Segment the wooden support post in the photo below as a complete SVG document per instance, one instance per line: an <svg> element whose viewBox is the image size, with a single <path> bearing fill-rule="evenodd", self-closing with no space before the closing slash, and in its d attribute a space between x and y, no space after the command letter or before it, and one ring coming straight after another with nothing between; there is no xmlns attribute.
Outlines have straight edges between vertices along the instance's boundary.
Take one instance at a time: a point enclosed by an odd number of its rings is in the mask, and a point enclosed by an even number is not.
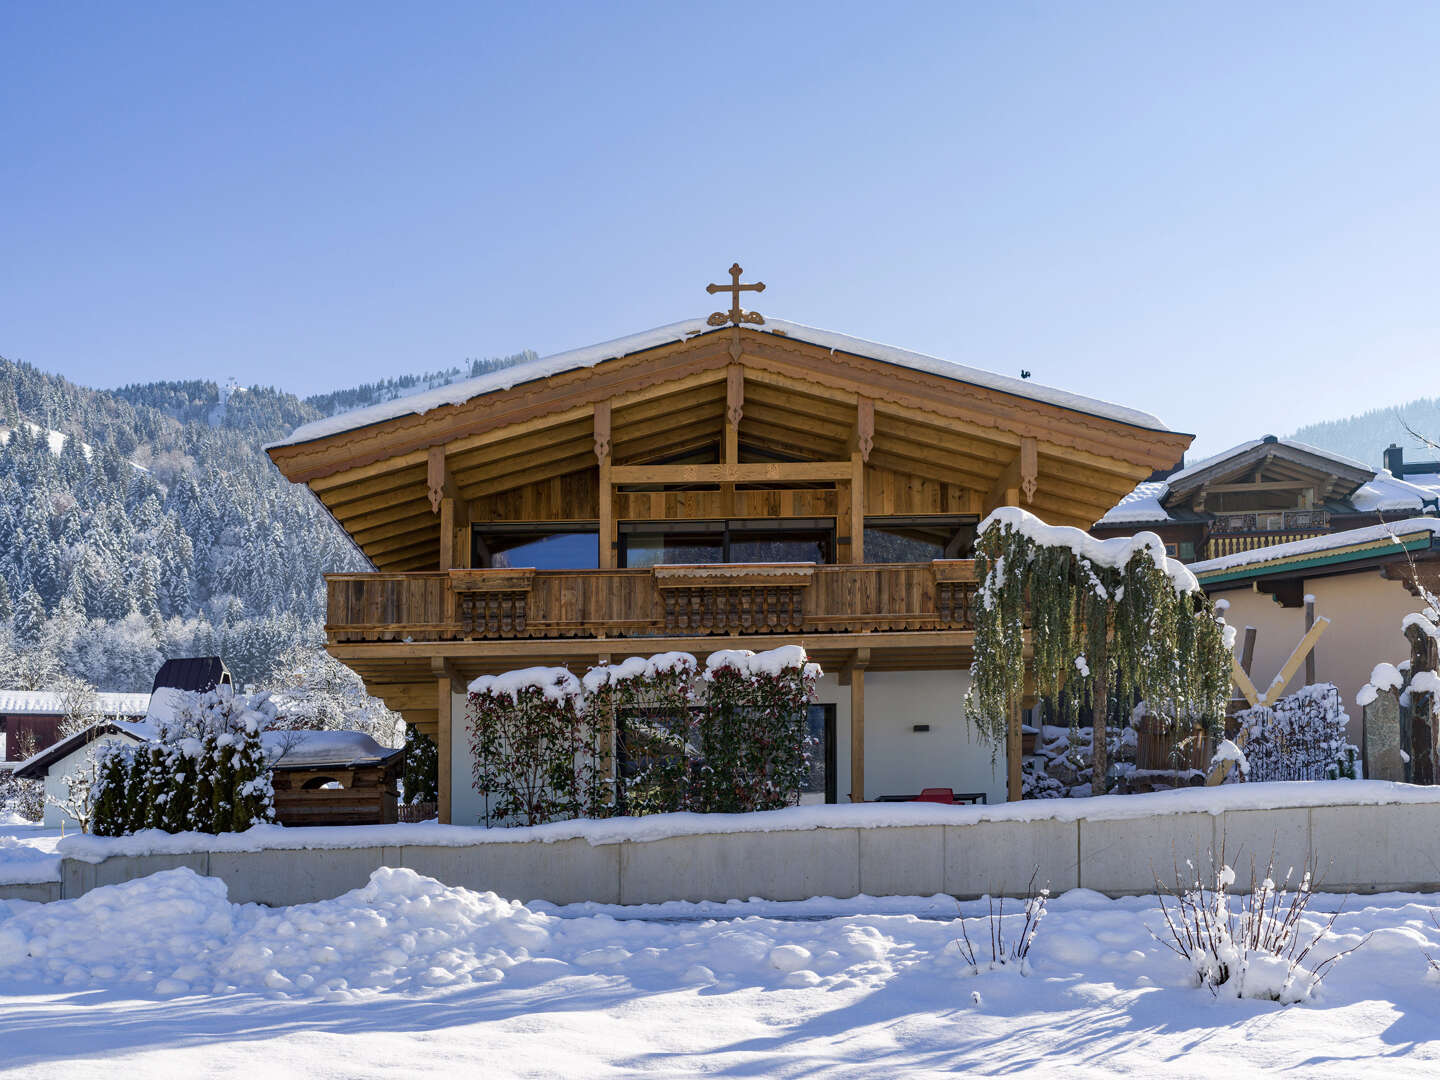
<svg viewBox="0 0 1440 1080"><path fill-rule="evenodd" d="M850 682L851 802L865 802L865 696L864 689L865 671L858 668L851 673Z"/></svg>
<svg viewBox="0 0 1440 1080"><path fill-rule="evenodd" d="M1022 702L1018 693L1009 697L1006 736L1007 782L1007 801L1020 801L1023 797L1023 774L1022 770L1023 740L1021 729L1022 719Z"/></svg>
<svg viewBox="0 0 1440 1080"><path fill-rule="evenodd" d="M601 569L610 569L615 567L616 532L614 510L614 496L612 478L612 463L611 402L607 399L594 405L594 450L598 464L597 505L598 527L598 553L597 566Z"/></svg>
<svg viewBox="0 0 1440 1080"><path fill-rule="evenodd" d="M1095 671L1093 682L1092 707L1092 794L1105 794L1108 789L1108 718L1109 691L1107 674L1108 662L1108 638L1111 628L1107 626L1107 633L1100 638L1098 649L1099 655L1090 659Z"/></svg>
<svg viewBox="0 0 1440 1080"><path fill-rule="evenodd" d="M1240 661L1240 666L1246 675L1253 678L1253 663L1257 634L1257 629L1252 626L1245 626Z"/></svg>
<svg viewBox="0 0 1440 1080"><path fill-rule="evenodd" d="M851 536L850 561L854 564L863 564L865 560L864 555L865 481L865 460L858 449L852 455L852 473L850 483L850 518L849 527Z"/></svg>
<svg viewBox="0 0 1440 1080"><path fill-rule="evenodd" d="M1305 685L1313 685L1317 680L1315 651L1313 647L1305 656ZM1313 596L1306 594L1305 599L1305 629L1308 634L1313 628L1315 621L1315 604Z"/></svg>
<svg viewBox="0 0 1440 1080"><path fill-rule="evenodd" d="M436 739L438 761L437 780L438 804L438 816L440 824L452 824L452 710L452 679L446 661L440 658L432 658L432 672L436 674Z"/></svg>
<svg viewBox="0 0 1440 1080"><path fill-rule="evenodd" d="M1436 694L1416 689L1413 681L1420 672L1434 672L1437 667L1437 649L1435 641L1418 626L1411 625L1404 628L1411 647L1411 663L1408 693L1411 717L1410 753L1411 782L1420 785L1435 785L1440 772L1437 768L1437 725L1435 721Z"/></svg>

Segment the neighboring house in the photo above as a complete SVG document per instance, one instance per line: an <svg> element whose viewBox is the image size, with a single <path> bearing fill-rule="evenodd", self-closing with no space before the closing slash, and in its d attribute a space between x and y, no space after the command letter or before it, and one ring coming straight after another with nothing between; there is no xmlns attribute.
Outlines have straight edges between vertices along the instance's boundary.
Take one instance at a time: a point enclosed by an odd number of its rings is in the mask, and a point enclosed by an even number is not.
<svg viewBox="0 0 1440 1080"><path fill-rule="evenodd" d="M207 692L222 684L233 685L233 678L220 657L204 657L175 658L164 661L153 682L152 693L162 688L169 688L182 691Z"/></svg>
<svg viewBox="0 0 1440 1080"><path fill-rule="evenodd" d="M1402 618L1427 606L1418 590L1440 591L1440 517L1420 517L1309 538L1192 564L1191 569L1209 596L1229 602L1226 618L1236 628L1254 627L1257 631L1251 674L1256 687L1263 693L1308 629L1306 597L1313 597L1314 614L1331 620L1314 650L1313 679L1336 684L1351 718L1350 736L1359 745L1362 716L1354 700L1377 662L1408 660L1409 647L1401 628ZM1303 666L1292 681L1292 688L1306 681Z"/></svg>
<svg viewBox="0 0 1440 1080"><path fill-rule="evenodd" d="M3 744L5 762L18 762L24 759L27 750L32 754L50 747L58 741L60 727L68 712L63 694L55 692L6 690L0 692L0 740ZM98 692L95 696L95 707L99 716L135 719L144 716L149 706L150 694Z"/></svg>
<svg viewBox="0 0 1440 1080"><path fill-rule="evenodd" d="M1140 484L1096 522L1092 531L1098 536L1127 536L1144 529L1158 533L1172 556L1188 563L1349 530L1386 521L1434 513L1440 505L1440 463L1404 464L1402 449L1393 446L1385 452L1385 468L1378 470L1342 456L1268 434L1172 473Z"/></svg>
<svg viewBox="0 0 1440 1080"><path fill-rule="evenodd" d="M579 673L599 661L682 649L703 658L715 650L801 644L825 667L815 724L824 737L825 774L814 782L831 799L869 799L939 786L1019 797L1019 755L995 759L962 714L973 648L974 567L969 559L976 523L999 505L1019 505L1052 523L1087 527L1137 482L1179 461L1190 439L1142 412L868 341L731 309L307 424L267 451L287 478L309 486L380 572L328 576L328 650L364 678L368 690L439 744L441 820L473 824L481 814L464 720L466 683L477 675L541 664L568 664Z"/></svg>
<svg viewBox="0 0 1440 1080"><path fill-rule="evenodd" d="M78 828L79 824L55 803L65 801L67 793L66 777L78 775L90 767L91 756L101 745L116 741L138 743L148 737L151 729L142 722L108 721L93 726L54 744L23 762L14 772L19 779L44 780L45 805L43 823L46 828Z"/></svg>

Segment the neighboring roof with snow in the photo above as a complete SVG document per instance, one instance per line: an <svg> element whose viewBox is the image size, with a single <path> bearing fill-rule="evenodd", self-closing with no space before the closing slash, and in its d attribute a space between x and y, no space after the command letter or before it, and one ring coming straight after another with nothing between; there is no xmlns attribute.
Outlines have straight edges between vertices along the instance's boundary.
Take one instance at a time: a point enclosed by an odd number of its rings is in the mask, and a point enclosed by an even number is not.
<svg viewBox="0 0 1440 1080"><path fill-rule="evenodd" d="M1267 436L1242 443L1190 465L1167 478L1167 483L1174 488L1232 459L1240 457L1265 445L1288 449L1311 456L1328 460L1340 466L1369 473L1373 467L1349 457L1293 440Z"/></svg>
<svg viewBox="0 0 1440 1080"><path fill-rule="evenodd" d="M1098 521L1096 525L1133 525L1166 523L1171 517L1161 504L1161 500L1170 489L1165 481L1147 481L1139 484Z"/></svg>
<svg viewBox="0 0 1440 1080"><path fill-rule="evenodd" d="M141 742L150 735L144 725L127 723L122 721L97 724L56 743L26 760L15 768L14 775L22 779L42 779L47 775L51 765L90 743L108 735L122 735Z"/></svg>
<svg viewBox="0 0 1440 1080"><path fill-rule="evenodd" d="M66 712L64 694L50 691L0 690L0 715L42 715L63 716ZM97 692L95 696L97 710L104 715L126 717L140 717L146 715L151 695L130 693Z"/></svg>
<svg viewBox="0 0 1440 1080"><path fill-rule="evenodd" d="M165 661L155 676L152 693L166 687L186 691L206 692L223 683L232 683L231 675L219 656L174 658Z"/></svg>
<svg viewBox="0 0 1440 1080"><path fill-rule="evenodd" d="M459 404L488 393L662 346L719 330L698 317L617 339L557 354L319 420L297 428L289 437L270 444L268 448L309 442L411 414L421 414L442 406ZM746 325L745 330L771 333L838 352L862 356L1150 430L1169 430L1156 416L1130 408L891 346L768 317L763 325Z"/></svg>
<svg viewBox="0 0 1440 1080"><path fill-rule="evenodd" d="M1403 478L1394 477L1388 469L1378 470L1373 479L1364 484L1349 497L1349 501L1358 512L1420 510L1426 507L1440 508L1440 477L1433 474L1415 474Z"/></svg>
<svg viewBox="0 0 1440 1080"><path fill-rule="evenodd" d="M281 769L339 767L353 767L385 763L406 753L404 748L393 749L382 746L367 734L355 731L300 731L268 731L261 738L267 754L275 758L275 767Z"/></svg>
<svg viewBox="0 0 1440 1080"><path fill-rule="evenodd" d="M1237 553L1192 564L1190 568L1203 587L1255 577L1313 569L1391 555L1398 556L1436 546L1436 537L1440 535L1440 518L1421 517L1344 531Z"/></svg>

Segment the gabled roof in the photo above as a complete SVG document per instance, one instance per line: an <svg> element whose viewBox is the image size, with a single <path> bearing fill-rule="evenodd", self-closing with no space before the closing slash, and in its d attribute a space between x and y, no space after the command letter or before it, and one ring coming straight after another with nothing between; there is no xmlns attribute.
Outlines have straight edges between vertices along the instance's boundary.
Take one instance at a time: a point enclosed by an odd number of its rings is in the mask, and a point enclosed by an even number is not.
<svg viewBox="0 0 1440 1080"><path fill-rule="evenodd" d="M460 404L482 395L673 343L708 334L726 332L697 317L602 343L564 352L313 422L297 428L290 436L266 447L279 447L304 443L448 405ZM1157 417L1138 410L899 348L766 316L764 325L747 325L744 329L762 332L884 362L1045 403L1148 430L1169 431Z"/></svg>
<svg viewBox="0 0 1440 1080"><path fill-rule="evenodd" d="M221 659L215 656L205 657L175 658L166 660L156 674L152 688L152 694L164 687L178 690L206 692L223 683L232 682L230 674Z"/></svg>
<svg viewBox="0 0 1440 1080"><path fill-rule="evenodd" d="M1164 503L1169 506L1208 483L1220 482L1229 477L1243 474L1268 461L1283 462L1303 471L1337 477L1337 494L1347 495L1375 475L1373 468L1350 458L1295 441L1266 436L1239 445L1178 472L1167 478L1168 490Z"/></svg>
<svg viewBox="0 0 1440 1080"><path fill-rule="evenodd" d="M14 775L21 779L43 779L52 764L86 745L107 735L121 735L138 742L148 737L148 730L142 725L106 722L88 728L54 744L23 762L14 771Z"/></svg>

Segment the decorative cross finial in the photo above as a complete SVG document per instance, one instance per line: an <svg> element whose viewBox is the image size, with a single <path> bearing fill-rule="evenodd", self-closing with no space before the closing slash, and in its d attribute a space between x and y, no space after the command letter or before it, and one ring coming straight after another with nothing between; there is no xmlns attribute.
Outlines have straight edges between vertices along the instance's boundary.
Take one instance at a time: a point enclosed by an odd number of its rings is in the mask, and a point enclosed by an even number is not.
<svg viewBox="0 0 1440 1080"><path fill-rule="evenodd" d="M714 326L722 326L729 322L737 326L743 323L764 324L764 318L757 312L744 312L740 305L740 292L745 291L764 292L765 283L741 284L740 279L743 271L739 264L735 262L729 270L732 280L731 285L707 284L707 293L730 292L732 296L732 306L729 312L714 312L707 319L708 324Z"/></svg>

